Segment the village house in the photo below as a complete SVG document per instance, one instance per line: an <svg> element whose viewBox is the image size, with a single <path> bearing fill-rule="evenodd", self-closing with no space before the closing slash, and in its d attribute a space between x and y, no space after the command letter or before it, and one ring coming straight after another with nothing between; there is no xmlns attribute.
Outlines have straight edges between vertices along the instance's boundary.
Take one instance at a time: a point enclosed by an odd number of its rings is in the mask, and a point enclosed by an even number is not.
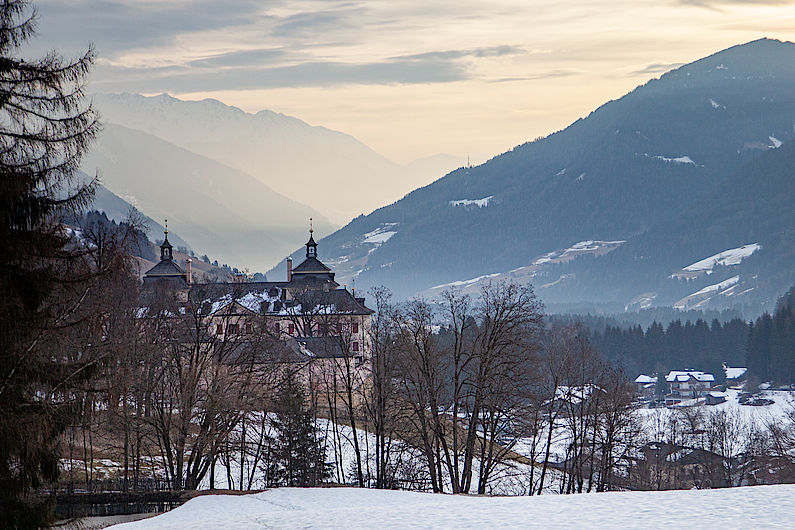
<svg viewBox="0 0 795 530"><path fill-rule="evenodd" d="M747 372L747 367L730 367L725 364L723 366L726 378L726 387L739 387L744 380Z"/></svg>
<svg viewBox="0 0 795 530"><path fill-rule="evenodd" d="M651 399L654 397L656 390L657 380L656 376L650 376L642 374L635 379L636 391L643 399Z"/></svg>
<svg viewBox="0 0 795 530"><path fill-rule="evenodd" d="M670 391L666 398L666 404L676 404L684 401L703 397L713 389L715 379L713 375L705 372L693 370L685 371L671 371L666 377L666 381L669 385Z"/></svg>

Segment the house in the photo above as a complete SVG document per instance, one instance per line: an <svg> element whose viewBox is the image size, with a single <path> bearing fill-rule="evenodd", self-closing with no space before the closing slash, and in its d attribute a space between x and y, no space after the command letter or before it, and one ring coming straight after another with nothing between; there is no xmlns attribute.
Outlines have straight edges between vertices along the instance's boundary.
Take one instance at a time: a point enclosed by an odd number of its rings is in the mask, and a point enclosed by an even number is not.
<svg viewBox="0 0 795 530"><path fill-rule="evenodd" d="M743 367L730 367L725 364L723 366L726 378L726 386L739 386L745 378L747 372L747 368Z"/></svg>
<svg viewBox="0 0 795 530"><path fill-rule="evenodd" d="M726 394L724 392L710 391L705 396L705 405L717 405L726 402L727 398Z"/></svg>
<svg viewBox="0 0 795 530"><path fill-rule="evenodd" d="M670 393L666 397L666 404L675 404L685 400L689 400L702 397L712 390L715 380L713 374L706 373L701 371L691 370L685 371L671 371L666 377L666 381L669 385L670 389Z"/></svg>
<svg viewBox="0 0 795 530"><path fill-rule="evenodd" d="M641 373L634 381L636 385L636 391L642 398L652 399L656 391L657 380L656 376L649 376Z"/></svg>

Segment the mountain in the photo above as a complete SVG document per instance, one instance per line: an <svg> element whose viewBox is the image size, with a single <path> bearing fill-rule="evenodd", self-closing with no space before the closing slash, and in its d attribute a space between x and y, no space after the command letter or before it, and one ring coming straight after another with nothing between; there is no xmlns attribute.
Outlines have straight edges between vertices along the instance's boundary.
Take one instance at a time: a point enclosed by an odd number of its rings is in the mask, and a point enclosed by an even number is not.
<svg viewBox="0 0 795 530"><path fill-rule="evenodd" d="M308 221L311 216L320 230L329 230L332 225L317 211L275 192L250 175L172 144L152 135L113 124L106 124L100 137L85 159L82 168L89 174L99 173L102 184L152 218L169 220L169 226L189 241L197 253L218 257L232 265L262 271L269 267L305 237Z"/></svg>
<svg viewBox="0 0 795 530"><path fill-rule="evenodd" d="M296 118L267 110L252 114L214 100L183 101L164 94L152 97L130 94L96 94L93 101L106 121L142 131L251 175L278 192L313 207L335 222L344 223L356 216L397 200L416 187L426 184L445 172L462 164L462 160L445 155L419 160L404 167L392 162L349 135L322 127L310 125Z"/></svg>
<svg viewBox="0 0 795 530"><path fill-rule="evenodd" d="M131 204L109 190L101 184L97 186L93 203L89 208L93 210L97 210L105 213L109 219L119 222L126 220L131 210L135 210L140 214L145 225L145 232L150 241L157 241L163 239L164 226L150 217L147 216ZM169 233L170 242L176 247L191 250L191 246L176 233L172 229Z"/></svg>
<svg viewBox="0 0 795 530"><path fill-rule="evenodd" d="M764 39L719 52L653 79L618 100L611 101L561 131L517 147L478 166L462 168L388 206L358 218L318 243L322 259L336 268L338 281L362 288L382 284L404 297L452 282L474 286L489 279L514 276L534 284L540 297L551 307L585 303L623 309L638 305L673 305L689 295L739 275L737 286L725 295L713 297L700 307L743 304L754 310L769 306L795 279L791 246L795 221L793 210L791 143L795 129L795 44ZM760 250L735 265L718 265L708 273L686 277L675 274L710 255L752 244L760 244Z"/></svg>

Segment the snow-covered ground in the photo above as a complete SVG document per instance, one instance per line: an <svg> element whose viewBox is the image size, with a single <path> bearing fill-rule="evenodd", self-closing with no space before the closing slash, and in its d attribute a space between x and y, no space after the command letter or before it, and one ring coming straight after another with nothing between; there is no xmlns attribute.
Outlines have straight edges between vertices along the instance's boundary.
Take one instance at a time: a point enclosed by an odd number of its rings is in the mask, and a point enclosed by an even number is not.
<svg viewBox="0 0 795 530"><path fill-rule="evenodd" d="M739 286L740 278L739 274L721 282L707 286L694 293L683 298L676 302L673 307L680 310L697 309L706 306L709 301L718 296L733 296L743 294L754 289L751 288L740 291L737 287Z"/></svg>
<svg viewBox="0 0 795 530"><path fill-rule="evenodd" d="M489 497L444 495L410 492L339 488L299 489L291 488L276 489L256 494L236 496L204 496L195 498L179 508L153 518L111 527L117 529L204 529L327 528L677 528L689 521L706 528L737 527L764 528L791 528L795 512L795 485L776 485L714 490L687 490L656 492L618 492L591 494L524 497Z"/></svg>
<svg viewBox="0 0 795 530"><path fill-rule="evenodd" d="M704 412L718 411L739 412L746 420L756 422L760 424L781 424L788 418L791 411L795 409L795 391L767 390L760 391L757 395L758 398L773 401L771 405L761 406L740 405L739 400L740 390L732 388L725 391L726 402L712 406L703 406ZM676 408L663 408L651 409L645 408L639 410L640 414L648 419L657 420L661 418L668 417L676 413ZM697 404L703 404L703 398L699 400L692 400ZM648 430L653 431L653 427L647 426Z"/></svg>
<svg viewBox="0 0 795 530"><path fill-rule="evenodd" d="M459 206L476 206L480 208L488 206L490 202L493 198L493 196L489 196L479 199L471 199L453 200L449 201L449 205L454 207Z"/></svg>
<svg viewBox="0 0 795 530"><path fill-rule="evenodd" d="M739 264L745 258L751 255L762 247L755 243L746 245L736 248L723 251L719 253L696 262L683 268L684 271L711 271L716 265L729 266Z"/></svg>
<svg viewBox="0 0 795 530"><path fill-rule="evenodd" d="M398 232L394 229L399 223L382 223L382 225L374 230L363 235L362 243L367 243L379 245L384 243Z"/></svg>

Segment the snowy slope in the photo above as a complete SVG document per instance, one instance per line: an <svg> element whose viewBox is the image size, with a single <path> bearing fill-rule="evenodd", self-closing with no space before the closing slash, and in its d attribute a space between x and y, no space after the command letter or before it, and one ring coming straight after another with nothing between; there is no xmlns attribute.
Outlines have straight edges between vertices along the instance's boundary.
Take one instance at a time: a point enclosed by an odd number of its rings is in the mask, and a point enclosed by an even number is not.
<svg viewBox="0 0 795 530"><path fill-rule="evenodd" d="M111 527L118 529L176 529L349 528L575 528L678 528L686 521L695 521L703 528L740 527L767 528L790 528L795 512L795 485L776 485L714 490L697 490L654 492L628 492L559 496L515 497L489 497L440 495L409 492L337 488L304 489L284 488L243 496L201 496L172 511L153 518Z"/></svg>
<svg viewBox="0 0 795 530"><path fill-rule="evenodd" d="M758 244L752 244L744 245L741 247L727 250L696 262L683 268L684 271L711 271L717 265L727 266L738 265L745 258L751 255L762 247Z"/></svg>

